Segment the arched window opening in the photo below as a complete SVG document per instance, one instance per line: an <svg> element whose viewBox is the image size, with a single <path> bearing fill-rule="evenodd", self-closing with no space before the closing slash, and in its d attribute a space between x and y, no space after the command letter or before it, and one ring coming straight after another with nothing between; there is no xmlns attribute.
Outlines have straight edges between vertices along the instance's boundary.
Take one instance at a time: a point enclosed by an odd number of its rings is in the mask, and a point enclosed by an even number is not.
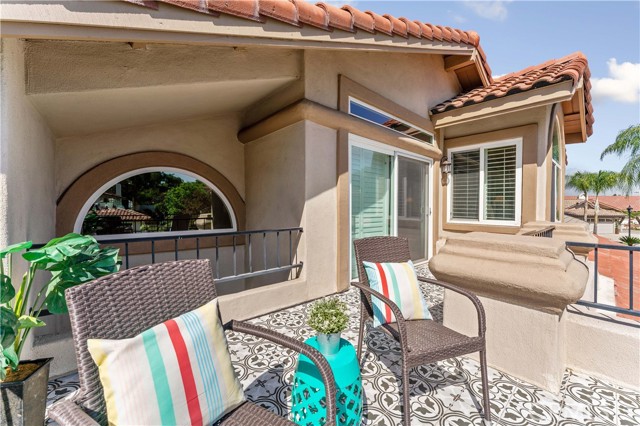
<svg viewBox="0 0 640 426"><path fill-rule="evenodd" d="M138 237L179 233L183 234L233 231L237 229L234 213L229 202L218 188L203 178L187 171L162 168L164 169L144 169L130 172L114 179L104 185L86 202L77 219L75 228L76 232L102 237L109 236Z"/></svg>

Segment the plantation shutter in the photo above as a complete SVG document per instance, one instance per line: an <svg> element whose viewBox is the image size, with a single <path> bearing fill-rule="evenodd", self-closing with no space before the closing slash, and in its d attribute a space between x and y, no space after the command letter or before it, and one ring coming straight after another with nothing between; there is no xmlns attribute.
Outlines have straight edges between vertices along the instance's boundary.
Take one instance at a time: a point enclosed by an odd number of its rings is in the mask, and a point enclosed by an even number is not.
<svg viewBox="0 0 640 426"><path fill-rule="evenodd" d="M485 180L484 219L489 220L515 220L516 182L516 145L502 147L485 150Z"/></svg>
<svg viewBox="0 0 640 426"><path fill-rule="evenodd" d="M480 150L473 151L457 152L452 154L452 198L451 217L454 219L462 219L479 220L479 199L480 159Z"/></svg>
<svg viewBox="0 0 640 426"><path fill-rule="evenodd" d="M391 217L390 219L391 205L390 173L391 157L388 155L353 146L351 158L351 209L352 213L351 222L352 240L373 236L385 236L390 235ZM355 258L352 257L352 276L358 275L355 268Z"/></svg>

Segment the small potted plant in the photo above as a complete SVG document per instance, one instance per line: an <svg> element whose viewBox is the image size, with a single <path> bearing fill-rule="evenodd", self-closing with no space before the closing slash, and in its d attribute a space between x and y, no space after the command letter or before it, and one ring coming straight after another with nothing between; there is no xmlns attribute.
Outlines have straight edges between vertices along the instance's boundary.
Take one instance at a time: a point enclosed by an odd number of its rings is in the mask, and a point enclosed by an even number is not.
<svg viewBox="0 0 640 426"><path fill-rule="evenodd" d="M64 293L66 289L117 271L119 267L118 248L101 248L93 237L76 234L69 234L63 237L53 239L43 247L31 250L32 242L28 241L0 249L0 412L3 416L0 420L0 424L27 425L44 423L48 375L50 358L28 361L21 361L21 353L31 329L46 325L39 317L45 309L54 314L67 313L67 308ZM12 281L12 256L22 252L22 257L27 263L27 269L16 291ZM33 282L38 270L50 271L50 280L41 288ZM30 297L36 292L35 297Z"/></svg>
<svg viewBox="0 0 640 426"><path fill-rule="evenodd" d="M620 234L621 226L621 221L619 220L615 220L614 223L614 233L616 234Z"/></svg>
<svg viewBox="0 0 640 426"><path fill-rule="evenodd" d="M327 356L334 355L338 353L340 346L341 332L345 330L348 324L347 305L336 298L330 298L315 303L312 307L307 320L308 325L317 332L317 340L320 352Z"/></svg>

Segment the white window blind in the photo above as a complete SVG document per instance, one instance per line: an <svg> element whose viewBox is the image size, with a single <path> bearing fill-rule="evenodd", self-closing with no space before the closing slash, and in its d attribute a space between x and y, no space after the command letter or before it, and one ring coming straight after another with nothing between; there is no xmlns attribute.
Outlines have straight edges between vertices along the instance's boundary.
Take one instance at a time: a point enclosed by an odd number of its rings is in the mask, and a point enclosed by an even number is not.
<svg viewBox="0 0 640 426"><path fill-rule="evenodd" d="M516 170L517 168L516 145L487 149L485 151L485 169L484 220L515 220L516 186Z"/></svg>
<svg viewBox="0 0 640 426"><path fill-rule="evenodd" d="M455 152L452 156L452 196L451 217L454 219L479 220L479 201L480 157L480 153L478 149L473 151Z"/></svg>

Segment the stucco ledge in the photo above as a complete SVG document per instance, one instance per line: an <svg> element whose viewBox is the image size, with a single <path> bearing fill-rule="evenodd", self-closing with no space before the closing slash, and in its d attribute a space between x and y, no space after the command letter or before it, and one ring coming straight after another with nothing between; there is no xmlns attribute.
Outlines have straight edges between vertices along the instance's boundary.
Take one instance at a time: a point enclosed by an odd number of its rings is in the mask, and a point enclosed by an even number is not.
<svg viewBox="0 0 640 426"><path fill-rule="evenodd" d="M564 311L567 305L574 303L583 296L588 278L588 267L577 259L565 246L564 242L555 239L473 232L466 234L449 236L437 255L429 261L429 268L437 279L468 289L480 295L504 302L558 315Z"/></svg>

